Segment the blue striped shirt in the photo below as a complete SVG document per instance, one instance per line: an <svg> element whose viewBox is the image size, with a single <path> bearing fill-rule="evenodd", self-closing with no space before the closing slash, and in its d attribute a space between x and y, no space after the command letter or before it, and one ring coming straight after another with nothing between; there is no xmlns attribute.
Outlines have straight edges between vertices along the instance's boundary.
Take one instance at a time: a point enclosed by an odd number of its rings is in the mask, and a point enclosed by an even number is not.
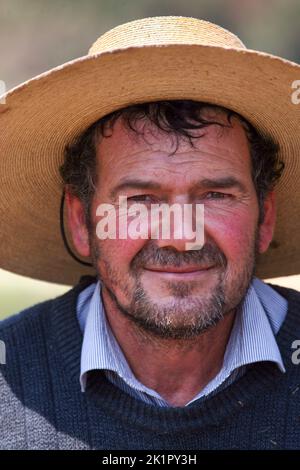
<svg viewBox="0 0 300 470"><path fill-rule="evenodd" d="M287 313L287 301L273 289L258 278L253 278L244 300L241 309L237 312L225 353L222 367L218 374L192 399L184 406L187 406L197 400L204 400L226 387L246 372L247 366L256 362L269 361L275 362L284 374L285 368L275 337ZM147 387L136 379L109 325L101 298L101 284L99 280L85 289L79 296L77 304L77 311L78 319L83 335L80 378L81 388L84 393L88 372L95 369L102 370L110 381L127 393L147 403L158 406L171 406L156 391Z"/></svg>

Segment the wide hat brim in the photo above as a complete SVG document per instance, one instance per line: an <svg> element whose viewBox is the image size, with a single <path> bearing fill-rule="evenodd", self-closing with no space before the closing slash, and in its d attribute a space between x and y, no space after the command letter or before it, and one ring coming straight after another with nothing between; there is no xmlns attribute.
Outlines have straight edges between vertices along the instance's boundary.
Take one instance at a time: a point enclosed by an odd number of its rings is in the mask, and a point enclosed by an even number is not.
<svg viewBox="0 0 300 470"><path fill-rule="evenodd" d="M280 155L287 165L277 188L277 222L273 241L267 252L259 257L256 273L261 279L300 273L300 226L299 222L300 178L299 150L300 146L300 106L292 103L292 83L300 78L300 66L280 58L255 51L236 48L194 44L166 44L124 48L79 58L38 76L8 92L5 97L6 103L0 105L0 222L0 267L13 272L42 280L70 285L76 283L82 274L95 274L92 268L84 267L70 257L64 246L60 232L59 215L62 187L58 169L62 162L65 146L94 122L108 113L132 104L159 100L186 99L215 103L236 111L250 121L256 128L273 136L280 146Z"/></svg>

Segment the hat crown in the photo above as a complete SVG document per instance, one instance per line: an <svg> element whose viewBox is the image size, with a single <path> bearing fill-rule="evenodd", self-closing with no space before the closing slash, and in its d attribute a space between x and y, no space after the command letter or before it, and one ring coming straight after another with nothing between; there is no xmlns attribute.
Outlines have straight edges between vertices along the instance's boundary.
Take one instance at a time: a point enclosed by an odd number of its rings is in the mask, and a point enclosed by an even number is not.
<svg viewBox="0 0 300 470"><path fill-rule="evenodd" d="M93 55L118 49L123 49L129 47L137 47L157 45L176 44L194 44L245 49L246 47L237 36L223 28L210 22L195 18L190 17L172 16L160 16L140 19L120 25L106 32L96 40L89 50L88 55Z"/></svg>

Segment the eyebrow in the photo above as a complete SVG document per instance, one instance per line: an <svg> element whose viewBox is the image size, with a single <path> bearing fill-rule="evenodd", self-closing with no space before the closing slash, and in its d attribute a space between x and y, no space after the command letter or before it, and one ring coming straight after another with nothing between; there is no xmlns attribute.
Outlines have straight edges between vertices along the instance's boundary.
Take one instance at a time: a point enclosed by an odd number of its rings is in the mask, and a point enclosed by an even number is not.
<svg viewBox="0 0 300 470"><path fill-rule="evenodd" d="M151 181L146 181L138 179L126 179L120 183L111 190L109 194L109 197L113 199L120 191L127 189L148 189L157 190L161 189L161 185L159 183Z"/></svg>
<svg viewBox="0 0 300 470"><path fill-rule="evenodd" d="M228 176L226 177L222 177L214 179L212 179L206 178L199 181L195 186L196 188L200 189L205 188L203 189L217 188L228 189L235 188L242 192L247 192L247 189L245 185L240 181L239 180L232 176Z"/></svg>
<svg viewBox="0 0 300 470"><path fill-rule="evenodd" d="M246 192L247 190L244 184L233 176L226 176L228 177L212 178L213 179L207 178L203 179L195 183L193 187L192 191L199 189L205 189L218 188L227 189L236 188L242 192ZM113 188L109 193L109 197L113 199L120 191L127 189L141 189L160 190L162 186L158 183L153 181L146 181L134 178L136 179L127 179L123 181Z"/></svg>

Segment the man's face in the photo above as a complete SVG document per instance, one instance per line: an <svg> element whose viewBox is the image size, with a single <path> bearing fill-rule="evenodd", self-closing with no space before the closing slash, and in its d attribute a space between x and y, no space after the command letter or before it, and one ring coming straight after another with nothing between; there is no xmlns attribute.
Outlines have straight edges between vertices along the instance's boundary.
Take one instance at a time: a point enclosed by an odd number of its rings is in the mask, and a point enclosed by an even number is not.
<svg viewBox="0 0 300 470"><path fill-rule="evenodd" d="M258 226L258 206L257 197L251 176L251 163L248 142L243 128L237 120L233 119L233 127L224 129L212 124L204 130L195 130L194 135L204 135L194 141L195 148L180 138L177 153L170 155L176 148L174 137L161 132L148 123L144 128L144 138L127 130L120 119L115 124L111 137L102 139L98 146L98 184L91 211L93 229L90 233L90 243L91 255L102 283L102 293L104 300L109 297L123 314L146 330L164 338L193 338L218 322L222 317L235 309L244 298L253 274L260 230ZM204 204L204 247L200 250L185 250L185 243L191 240L176 239L171 235L169 239L112 239L100 240L95 233L98 220L96 209L101 202L115 205L117 217L119 195L128 197L128 203L141 202L150 207L151 203ZM140 180L140 187L131 184L124 186L125 180ZM225 188L217 180L237 182ZM219 122L227 123L226 117L218 115Z"/></svg>

